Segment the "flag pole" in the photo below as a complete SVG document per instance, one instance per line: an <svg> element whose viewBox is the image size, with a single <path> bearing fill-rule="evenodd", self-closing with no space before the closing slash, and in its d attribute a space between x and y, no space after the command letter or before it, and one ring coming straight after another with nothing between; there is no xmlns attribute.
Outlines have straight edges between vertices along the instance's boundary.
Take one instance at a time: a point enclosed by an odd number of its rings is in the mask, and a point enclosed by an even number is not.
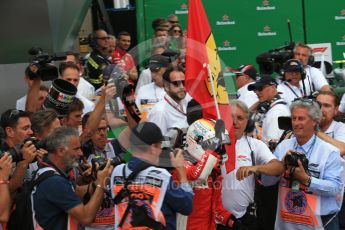
<svg viewBox="0 0 345 230"><path fill-rule="evenodd" d="M215 105L216 112L217 114L217 118L220 119L221 119L221 117L218 105L217 98L216 98L217 96L215 90L214 82L213 80L212 73L210 68L210 64L207 64L207 68L210 82L212 89L213 96Z"/></svg>

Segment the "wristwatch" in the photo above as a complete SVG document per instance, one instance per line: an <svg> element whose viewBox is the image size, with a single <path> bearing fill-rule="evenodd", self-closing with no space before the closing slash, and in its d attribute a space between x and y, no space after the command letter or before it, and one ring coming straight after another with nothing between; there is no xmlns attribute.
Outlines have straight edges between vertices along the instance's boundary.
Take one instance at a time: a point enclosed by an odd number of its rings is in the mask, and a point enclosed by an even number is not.
<svg viewBox="0 0 345 230"><path fill-rule="evenodd" d="M311 183L311 178L313 177L309 176L307 182L305 183L306 187L309 187Z"/></svg>

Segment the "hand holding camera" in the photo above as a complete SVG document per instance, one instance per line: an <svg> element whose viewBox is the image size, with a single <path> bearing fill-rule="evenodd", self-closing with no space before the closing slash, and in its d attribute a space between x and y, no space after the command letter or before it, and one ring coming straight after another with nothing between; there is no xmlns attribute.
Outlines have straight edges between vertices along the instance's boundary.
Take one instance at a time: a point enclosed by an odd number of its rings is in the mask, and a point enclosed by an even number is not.
<svg viewBox="0 0 345 230"><path fill-rule="evenodd" d="M284 161L285 167L289 170L289 174L291 178L294 178L301 182L301 183L306 184L309 179L310 175L308 168L309 161L304 153L301 153L293 150L289 150L286 155L285 154Z"/></svg>
<svg viewBox="0 0 345 230"><path fill-rule="evenodd" d="M26 164L32 163L35 159L37 155L37 149L33 142L31 141L26 141L22 147L21 151L22 151L23 162L28 163Z"/></svg>

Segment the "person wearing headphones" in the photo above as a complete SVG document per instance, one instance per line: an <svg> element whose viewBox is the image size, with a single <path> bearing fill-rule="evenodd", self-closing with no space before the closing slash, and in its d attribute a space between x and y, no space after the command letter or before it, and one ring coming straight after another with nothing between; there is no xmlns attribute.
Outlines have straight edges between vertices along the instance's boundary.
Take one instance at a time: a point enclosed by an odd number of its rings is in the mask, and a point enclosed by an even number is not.
<svg viewBox="0 0 345 230"><path fill-rule="evenodd" d="M304 92L304 96L310 96L314 93L313 92L322 90L323 91L330 91L330 87L325 77L320 70L314 67L310 66L310 63L314 62L313 61L313 59L311 55L312 53L312 49L308 46L307 45L302 43L297 43L293 51L294 57L294 58L300 60L303 64L306 74L304 81L305 88ZM302 80L300 84L302 88Z"/></svg>
<svg viewBox="0 0 345 230"><path fill-rule="evenodd" d="M277 90L277 84L274 78L270 75L263 74L258 76L254 84L250 84L248 87L248 91L254 91L257 95L259 99L259 104L257 108L257 112L262 114L260 122L262 122L262 131L263 129L262 140L267 144L274 142L278 142L282 135L285 130L279 129L278 122L278 117L285 116L290 116L289 109L285 100L280 97Z"/></svg>
<svg viewBox="0 0 345 230"><path fill-rule="evenodd" d="M109 64L111 64L109 60L108 61L109 51L109 40L110 38L106 31L99 29L94 32L91 36L90 41L90 45L93 49L87 61L88 77L89 75L88 81L94 86L96 90L100 88L103 84L103 69Z"/></svg>
<svg viewBox="0 0 345 230"><path fill-rule="evenodd" d="M300 88L300 81L304 79L305 77L305 70L304 70L302 62L296 59L290 59L284 64L283 68L282 81L277 87L278 92L280 93L280 97L284 99L289 106L293 100L297 98L300 98L304 96L303 91L301 86Z"/></svg>

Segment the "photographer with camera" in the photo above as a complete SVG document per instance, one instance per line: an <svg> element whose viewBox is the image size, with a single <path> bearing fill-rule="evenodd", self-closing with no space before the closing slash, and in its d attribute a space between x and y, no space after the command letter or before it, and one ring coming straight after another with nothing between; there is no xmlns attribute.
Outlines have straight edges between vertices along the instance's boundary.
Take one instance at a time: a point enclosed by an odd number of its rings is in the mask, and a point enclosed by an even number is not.
<svg viewBox="0 0 345 230"><path fill-rule="evenodd" d="M11 207L11 199L9 187L9 177L11 172L12 166L12 161L11 156L7 153L6 153L1 156L0 161L0 208L1 206L0 213L0 223L4 223L7 222L10 215ZM0 224L0 228L1 230L1 226Z"/></svg>
<svg viewBox="0 0 345 230"><path fill-rule="evenodd" d="M310 66L313 63L310 63L312 58L312 49L308 46L307 45L302 43L297 43L299 44L296 44L293 50L293 54L294 58L299 60L302 62L305 72L305 74L304 83L300 82L300 86L303 87L303 84L305 85L305 89L303 88L303 95L306 96L310 96L316 91L330 91L330 87L325 77L320 70L314 67Z"/></svg>
<svg viewBox="0 0 345 230"><path fill-rule="evenodd" d="M278 92L279 92L281 97L285 100L288 105L292 104L291 103L294 99L303 97L303 91L301 86L300 85L301 80L304 80L305 76L305 71L302 62L296 59L291 59L284 63L284 65L282 71L282 81L277 87Z"/></svg>
<svg viewBox="0 0 345 230"><path fill-rule="evenodd" d="M255 185L259 175L261 174L275 176L280 175L285 171L282 163L278 161L265 144L261 141L248 136L247 133L250 129L248 125L249 115L249 109L244 103L238 100L231 100L230 103L234 126L234 131L236 139L236 169L226 175L225 168L222 168L222 175L224 178L222 184L222 199L224 207L232 213L238 220L242 228L230 228L233 229L258 229L258 225L256 213L256 206L254 198ZM268 222L271 221L267 219L264 221Z"/></svg>
<svg viewBox="0 0 345 230"><path fill-rule="evenodd" d="M28 138L34 133L31 128L31 124L28 113L20 110L10 109L1 114L1 126L4 131L4 139L1 140L1 152L9 152L12 158L13 163L15 164L15 168L13 172L9 181L9 186L11 194L13 194L23 184L26 171L29 165L33 162L36 157L38 153L36 148L32 141L24 141Z"/></svg>
<svg viewBox="0 0 345 230"><path fill-rule="evenodd" d="M192 210L192 189L188 183L182 150L178 150L176 154L170 152L170 157L173 167L177 170L177 175L181 183L179 185L173 181L170 173L164 169L157 167L159 164L159 157L162 151L162 144L163 138L162 133L158 126L150 122L143 122L137 124L132 130L130 137L130 143L132 151L132 159L127 163L115 167L111 176L111 187L115 205L115 229L127 229L131 227L147 227L147 229L165 229L170 230L177 229L176 213L180 213L184 215L190 214Z"/></svg>
<svg viewBox="0 0 345 230"><path fill-rule="evenodd" d="M77 229L78 222L82 224L87 225L92 223L102 203L107 180L113 168L109 160L104 169L97 172L97 178L95 182L95 189L88 202L84 205L78 195L83 188L76 186L70 179L68 175L70 170L78 165L79 160L82 154L78 131L73 128L65 127L60 127L53 131L46 139L46 147L48 151L48 157L44 159L42 166L37 173L36 178L50 171L54 174L46 178L35 188L32 197L36 223L38 225L44 229Z"/></svg>
<svg viewBox="0 0 345 230"><path fill-rule="evenodd" d="M280 179L276 222L275 229L335 229L339 229L337 213L340 209L341 201L340 197L343 190L343 186L342 176L344 168L340 158L340 154L338 149L316 136L322 115L319 105L314 100L303 98L294 102L290 105L292 121L292 128L295 137L282 141L277 147L274 154L286 165L284 176ZM265 183L269 182L268 178L264 178ZM271 180L276 180L276 178L271 178Z"/></svg>
<svg viewBox="0 0 345 230"><path fill-rule="evenodd" d="M278 122L278 117L283 116L291 116L286 101L280 97L277 90L277 84L274 78L270 75L259 75L256 80L254 84L248 85L248 90L256 93L259 99L259 103L256 110L256 113L260 113L262 118L261 117L262 127L262 133L263 131L262 140L268 145L273 145L278 142L284 131L284 130L279 129Z"/></svg>

